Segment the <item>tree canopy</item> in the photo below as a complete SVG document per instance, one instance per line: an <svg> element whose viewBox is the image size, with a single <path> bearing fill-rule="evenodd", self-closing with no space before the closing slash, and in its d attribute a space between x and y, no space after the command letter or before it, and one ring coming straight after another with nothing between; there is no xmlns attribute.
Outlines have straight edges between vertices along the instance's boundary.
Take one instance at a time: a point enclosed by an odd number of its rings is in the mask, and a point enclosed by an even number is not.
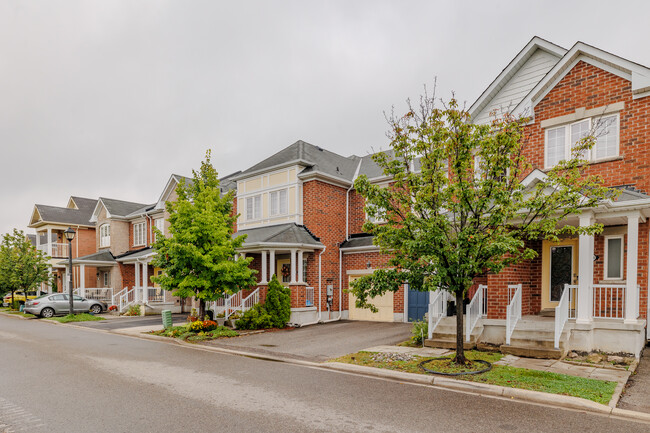
<svg viewBox="0 0 650 433"><path fill-rule="evenodd" d="M599 177L586 174L587 162L582 158L595 141L593 132L575 143L571 156L545 172L535 171L534 181L529 183L534 168L525 157L530 141L525 135L528 119L515 117L505 113L488 124L472 124L469 113L453 99L439 108L432 97L424 93L417 108L411 105L405 116L389 118L390 152L376 154L373 159L393 181L389 187L382 187L361 176L355 181L355 188L366 200L367 214L386 220L383 224L365 223L364 229L374 234L374 243L390 256L388 266L353 282L351 291L357 297L356 306L375 310L370 298L388 291L397 291L404 282L421 291L444 289L455 295L457 307L462 313L462 302L476 277L490 273L497 273L507 267L538 255L526 241L542 239L557 241L560 237L584 233L593 234L603 229L599 224L579 227L565 223L567 217L595 205L611 192L602 186ZM463 314L457 314L457 362L465 363L462 346Z"/></svg>
<svg viewBox="0 0 650 433"><path fill-rule="evenodd" d="M196 297L200 302L200 316L205 315L205 302L215 300L256 284L255 271L247 267L253 258L235 258L236 249L243 244L246 236L232 237L237 216L233 212L233 192L222 194L217 173L210 161L209 150L198 171L193 170L193 180L189 182L181 181L176 189L178 200L166 202L166 208L169 214L170 237L166 237L156 229L156 241L153 245L156 254L151 264L163 269L162 275L151 278L164 289L172 291L175 296L184 297Z"/></svg>
<svg viewBox="0 0 650 433"><path fill-rule="evenodd" d="M21 290L25 292L38 289L40 284L49 280L49 266L47 261L47 257L43 252L36 249L22 231L14 229L12 233L8 233L3 236L0 246L0 293L12 292L12 296L15 291Z"/></svg>

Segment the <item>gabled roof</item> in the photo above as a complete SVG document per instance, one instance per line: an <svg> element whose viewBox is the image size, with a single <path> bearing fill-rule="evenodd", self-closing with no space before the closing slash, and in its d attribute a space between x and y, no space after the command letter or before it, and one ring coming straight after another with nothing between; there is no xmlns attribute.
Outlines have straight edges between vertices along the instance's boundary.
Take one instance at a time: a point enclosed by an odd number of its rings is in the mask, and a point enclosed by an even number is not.
<svg viewBox="0 0 650 433"><path fill-rule="evenodd" d="M102 207L106 208L107 218L125 218L129 215L139 210L146 208L151 205L107 198L100 197L93 211L91 221L96 223L97 217Z"/></svg>
<svg viewBox="0 0 650 433"><path fill-rule="evenodd" d="M91 216L93 211L96 205L97 201L96 199L92 199L75 196L71 196L68 202L68 208L77 209L86 212Z"/></svg>
<svg viewBox="0 0 650 433"><path fill-rule="evenodd" d="M546 40L539 37L535 36L528 43L502 71L479 97L472 105L469 110L472 120L476 121L478 116L489 106L499 93L510 81L516 75L520 72L522 68L533 55L539 50L549 54L546 61L550 61L553 57L557 61L566 54L567 50ZM522 77L524 80L522 85L526 87L523 94L526 94L525 90L530 90L550 67L547 69L542 66L538 71L541 75L526 77ZM521 102L521 96L517 96L515 99L510 101L513 108Z"/></svg>
<svg viewBox="0 0 650 433"><path fill-rule="evenodd" d="M233 234L233 239L245 234L247 237L242 249L259 246L269 245L280 246L285 245L286 247L297 246L307 246L315 248L324 248L324 246L320 241L320 239L315 236L304 226L293 223L286 223L277 225L254 228L239 231Z"/></svg>
<svg viewBox="0 0 650 433"><path fill-rule="evenodd" d="M193 182L193 178L176 174L172 174L168 180L157 202L152 210L162 210L165 208L165 204L168 200L170 196L182 179L185 180L186 185L191 185ZM223 194L229 191L236 189L237 185L232 179L242 171L237 171L237 172L230 174L219 179L221 192Z"/></svg>
<svg viewBox="0 0 650 433"><path fill-rule="evenodd" d="M76 209L65 207L47 206L49 205L35 204L30 221L29 227L36 227L48 223L61 224L65 225L94 226L94 222L90 221L92 215L92 211L88 211L87 207Z"/></svg>
<svg viewBox="0 0 650 433"><path fill-rule="evenodd" d="M232 177L233 181L292 165L300 165L306 168L300 172L300 177L305 177L309 175L320 174L349 183L353 180L359 161L359 157L354 156L348 157L343 156L303 141L299 140L251 167Z"/></svg>
<svg viewBox="0 0 650 433"><path fill-rule="evenodd" d="M631 82L631 91L634 99L650 96L650 68L628 60L582 42L577 42L528 94L518 105L514 111L516 113L521 113L533 107L547 95L563 77L567 75L578 62L582 61L614 74Z"/></svg>

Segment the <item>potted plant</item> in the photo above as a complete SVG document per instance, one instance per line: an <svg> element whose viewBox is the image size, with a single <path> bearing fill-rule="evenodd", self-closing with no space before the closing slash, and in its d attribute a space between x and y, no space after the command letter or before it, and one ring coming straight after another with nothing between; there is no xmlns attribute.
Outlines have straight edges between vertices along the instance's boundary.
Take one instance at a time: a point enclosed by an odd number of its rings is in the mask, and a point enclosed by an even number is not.
<svg viewBox="0 0 650 433"><path fill-rule="evenodd" d="M193 322L198 320L198 314L196 308L192 308L191 312L187 319L189 323L190 322Z"/></svg>
<svg viewBox="0 0 650 433"><path fill-rule="evenodd" d="M230 315L229 320L229 326L234 329L236 328L236 321L239 320L240 316L238 312L234 312L234 313Z"/></svg>
<svg viewBox="0 0 650 433"><path fill-rule="evenodd" d="M216 317L216 321L219 327L220 326L224 326L225 324L226 319L225 318L225 312L220 312Z"/></svg>

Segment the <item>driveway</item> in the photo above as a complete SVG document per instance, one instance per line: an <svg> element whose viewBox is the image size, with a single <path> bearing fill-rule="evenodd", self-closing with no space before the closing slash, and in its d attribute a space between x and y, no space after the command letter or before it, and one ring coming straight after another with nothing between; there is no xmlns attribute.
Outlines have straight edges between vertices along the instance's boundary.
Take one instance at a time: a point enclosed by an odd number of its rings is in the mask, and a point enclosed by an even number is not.
<svg viewBox="0 0 650 433"><path fill-rule="evenodd" d="M150 326L153 328L157 327L162 328L162 315L155 315L153 316L143 316L126 317L122 316L100 321L76 322L69 323L71 324L82 327L110 330ZM188 315L188 313L182 314L172 314L172 319L174 324L181 322L185 322Z"/></svg>
<svg viewBox="0 0 650 433"><path fill-rule="evenodd" d="M244 351L320 362L324 361L375 346L398 343L407 340L410 336L411 323L392 323L353 321L340 321L326 324L313 325L302 328L252 334L234 338L209 341L203 344Z"/></svg>

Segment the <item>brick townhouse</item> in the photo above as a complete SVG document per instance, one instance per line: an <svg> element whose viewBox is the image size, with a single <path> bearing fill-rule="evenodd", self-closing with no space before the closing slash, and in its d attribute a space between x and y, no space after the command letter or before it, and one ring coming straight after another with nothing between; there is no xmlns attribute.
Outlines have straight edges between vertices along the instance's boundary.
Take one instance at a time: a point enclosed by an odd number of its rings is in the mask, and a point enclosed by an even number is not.
<svg viewBox="0 0 650 433"><path fill-rule="evenodd" d="M466 339L469 346L481 343L497 345L512 353L533 354L537 347L546 350L540 356L558 356L568 349L639 353L647 338L649 245L650 185L645 174L650 166L649 130L650 92L650 69L581 42L567 50L536 36L521 50L469 109L473 122L484 123L505 110L530 117L525 154L534 167L524 181L532 187L545 177L545 171L570 154L572 143L590 130L598 130L597 142L589 154L591 172L601 174L607 186L619 192L617 196L568 219L566 224L583 225L599 222L605 226L602 235L567 238L556 244L541 240L530 242L538 253L538 258L478 279L468 299ZM368 155L340 155L300 140L248 168L222 179L222 191L235 190L234 207L239 214L235 236L248 235L238 254L254 257L251 266L259 272L257 286L211 305L215 313L250 307L254 302L263 301L272 274L292 289L292 323L305 324L342 319L388 321L413 321L429 313L429 345L449 345L455 331L453 318L446 318L448 299L443 291L423 292L405 286L374 301L378 312L355 308L353 296L345 292L352 280L386 264L388 257L380 254L371 237L361 230L366 217L363 198L353 189L354 180L363 173L376 184L387 185L390 181ZM95 273L99 282L115 288L113 301L125 305L135 302L180 307L180 300L170 298L151 285L150 277L161 270L151 268L152 226L163 227L168 235L164 203L174 199L174 190L182 176L172 175L156 203L146 204L100 198L94 207L88 225L95 228L95 251L74 261L82 275Z"/></svg>

